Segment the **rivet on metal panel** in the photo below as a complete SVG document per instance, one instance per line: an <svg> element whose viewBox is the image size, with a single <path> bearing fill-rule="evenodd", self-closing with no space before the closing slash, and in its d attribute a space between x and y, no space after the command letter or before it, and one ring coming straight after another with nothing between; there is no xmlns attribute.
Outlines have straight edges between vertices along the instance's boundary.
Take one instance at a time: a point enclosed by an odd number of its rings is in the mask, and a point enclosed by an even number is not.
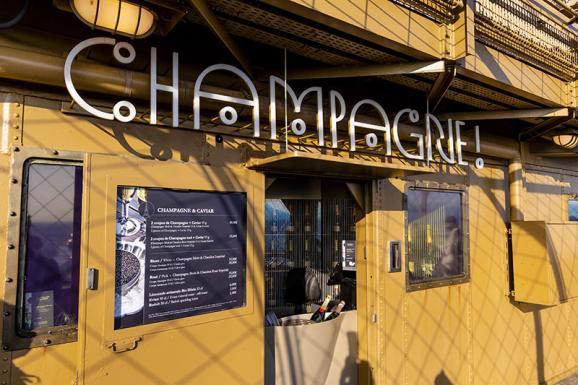
<svg viewBox="0 0 578 385"><path fill-rule="evenodd" d="M14 136L14 140L16 141L20 139L19 138L18 136ZM18 151L20 150L16 150L14 151Z"/></svg>
<svg viewBox="0 0 578 385"><path fill-rule="evenodd" d="M19 124L15 124L14 123L13 128L17 130L18 129L20 128Z"/></svg>
<svg viewBox="0 0 578 385"><path fill-rule="evenodd" d="M9 250L11 250L15 249L15 245L13 244L9 244L8 247Z"/></svg>
<svg viewBox="0 0 578 385"><path fill-rule="evenodd" d="M6 311L3 313L5 317L6 317L10 316L10 312L8 311Z"/></svg>
<svg viewBox="0 0 578 385"><path fill-rule="evenodd" d="M8 351L9 350L9 346L7 345L3 345L2 348L4 351Z"/></svg>
<svg viewBox="0 0 578 385"><path fill-rule="evenodd" d="M11 181L11 183L16 184L18 183L18 180L16 178L12 178Z"/></svg>
<svg viewBox="0 0 578 385"><path fill-rule="evenodd" d="M8 277L8 278L5 279L5 282L9 283L13 282L13 279Z"/></svg>
<svg viewBox="0 0 578 385"><path fill-rule="evenodd" d="M49 339L45 339L43 342L44 345L49 345L53 342Z"/></svg>
<svg viewBox="0 0 578 385"><path fill-rule="evenodd" d="M14 211L12 211L8 214L13 217L17 215L18 214Z"/></svg>
<svg viewBox="0 0 578 385"><path fill-rule="evenodd" d="M20 150L20 148L18 147L14 147L14 152L19 152ZM14 140L18 140L19 138L20 137L16 136L15 135Z"/></svg>

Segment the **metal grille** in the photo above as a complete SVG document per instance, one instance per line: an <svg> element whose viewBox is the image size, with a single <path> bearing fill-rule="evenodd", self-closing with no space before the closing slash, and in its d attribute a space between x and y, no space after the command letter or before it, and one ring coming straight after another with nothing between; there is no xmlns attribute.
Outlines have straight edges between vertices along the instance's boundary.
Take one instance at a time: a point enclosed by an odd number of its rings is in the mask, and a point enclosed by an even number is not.
<svg viewBox="0 0 578 385"><path fill-rule="evenodd" d="M326 199L322 200L304 199L267 199L266 204L265 241L266 239L265 258L266 307L280 315L286 315L294 312L295 304L285 302L285 281L290 270L297 268L313 268L320 285L322 298L329 294L334 298L339 298L339 286L328 286L327 283L333 268L336 264L341 262L341 241L346 240L355 240L355 222L354 211L355 203L349 199Z"/></svg>
<svg viewBox="0 0 578 385"><path fill-rule="evenodd" d="M565 80L573 79L578 68L578 56L576 50L578 46L578 36L568 29L543 15L537 10L519 0L476 0L475 6L476 20L476 38L485 44L506 53L546 71Z"/></svg>
<svg viewBox="0 0 578 385"><path fill-rule="evenodd" d="M399 4L405 7L422 14L427 17L439 23L448 24L452 23L456 17L456 12L453 11L461 5L461 1L455 0L392 0L392 2Z"/></svg>
<svg viewBox="0 0 578 385"><path fill-rule="evenodd" d="M253 6L248 2L237 0L213 0L209 3L229 33L280 48L285 48L290 52L327 64L338 65L357 65L370 62L375 63L398 62L403 59L394 57L390 54L352 39L323 30L315 26L285 17L269 10ZM481 109L501 109L505 103L518 108L535 108L540 103L532 104L508 94L480 86L463 79L454 79L454 85L445 97L449 99ZM423 74L419 77L397 76L387 76L385 80L428 93L435 78ZM203 23L194 13L189 16L189 20L198 23ZM459 91L466 87L472 89L471 94L465 94ZM427 3L427 1L415 1L404 0L405 5L412 3ZM436 1L441 4L441 0Z"/></svg>

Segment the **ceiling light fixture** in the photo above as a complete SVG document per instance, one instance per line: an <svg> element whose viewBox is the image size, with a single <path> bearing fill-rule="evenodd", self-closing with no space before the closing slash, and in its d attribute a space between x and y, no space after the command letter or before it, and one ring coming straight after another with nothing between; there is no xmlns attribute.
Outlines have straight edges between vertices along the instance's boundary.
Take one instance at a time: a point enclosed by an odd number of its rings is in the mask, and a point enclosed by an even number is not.
<svg viewBox="0 0 578 385"><path fill-rule="evenodd" d="M147 8L131 2L123 0L70 0L71 6L74 12L83 22L96 29L99 29L133 38L142 38L151 34L155 28L156 20L156 14Z"/></svg>
<svg viewBox="0 0 578 385"><path fill-rule="evenodd" d="M557 145L567 149L573 149L578 146L578 134L575 132L562 132L552 136L552 141Z"/></svg>

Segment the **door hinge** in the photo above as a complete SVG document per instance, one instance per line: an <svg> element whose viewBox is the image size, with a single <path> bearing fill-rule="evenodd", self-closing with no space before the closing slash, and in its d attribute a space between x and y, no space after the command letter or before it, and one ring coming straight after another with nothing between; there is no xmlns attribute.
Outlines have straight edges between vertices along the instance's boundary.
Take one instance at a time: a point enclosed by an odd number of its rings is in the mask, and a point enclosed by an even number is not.
<svg viewBox="0 0 578 385"><path fill-rule="evenodd" d="M105 346L110 349L114 352L119 353L133 350L138 347L138 343L142 341L143 337L141 336L134 337L116 341L107 342Z"/></svg>

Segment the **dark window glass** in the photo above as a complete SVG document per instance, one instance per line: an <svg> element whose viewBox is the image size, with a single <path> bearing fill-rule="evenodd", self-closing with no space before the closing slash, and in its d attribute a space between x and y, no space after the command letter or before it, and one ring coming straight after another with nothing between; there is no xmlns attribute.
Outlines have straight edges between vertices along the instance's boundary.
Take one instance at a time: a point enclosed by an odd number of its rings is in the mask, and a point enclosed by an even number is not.
<svg viewBox="0 0 578 385"><path fill-rule="evenodd" d="M568 216L570 221L578 221L578 199L569 199L568 204Z"/></svg>
<svg viewBox="0 0 578 385"><path fill-rule="evenodd" d="M465 275L464 263L462 197L460 192L419 189L415 188L408 191L407 196L407 255L408 263L407 267L410 283L415 283L446 279Z"/></svg>
<svg viewBox="0 0 578 385"><path fill-rule="evenodd" d="M25 206L23 229L23 257L21 263L19 327L22 332L50 327L77 324L78 312L78 297L81 203L82 185L82 166L66 164L31 162L26 166L26 171L23 202Z"/></svg>

